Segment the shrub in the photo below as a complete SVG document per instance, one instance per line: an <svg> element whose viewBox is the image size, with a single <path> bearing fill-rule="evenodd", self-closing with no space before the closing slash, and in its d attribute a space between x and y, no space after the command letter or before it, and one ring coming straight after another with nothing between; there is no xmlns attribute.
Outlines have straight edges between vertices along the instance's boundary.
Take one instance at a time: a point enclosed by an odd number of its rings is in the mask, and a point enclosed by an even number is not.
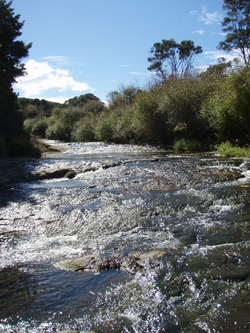
<svg viewBox="0 0 250 333"><path fill-rule="evenodd" d="M112 125L111 123L110 116L109 114L104 117L100 117L100 118L95 128L95 135L97 140L106 142L110 142L112 141L113 133Z"/></svg>
<svg viewBox="0 0 250 333"><path fill-rule="evenodd" d="M31 134L44 138L46 137L46 131L48 127L48 124L46 119L44 118L37 120L34 122L31 130Z"/></svg>
<svg viewBox="0 0 250 333"><path fill-rule="evenodd" d="M228 141L222 143L221 144L216 146L216 149L219 154L226 157L250 157L250 150L249 148L245 148L234 146Z"/></svg>
<svg viewBox="0 0 250 333"><path fill-rule="evenodd" d="M46 131L46 138L48 139L64 141L70 141L71 139L71 133L72 129L71 126L63 124L59 122L56 123L48 127Z"/></svg>
<svg viewBox="0 0 250 333"><path fill-rule="evenodd" d="M83 119L76 124L74 129L72 133L72 140L78 142L90 142L95 140L95 129L94 131L95 123L95 119L90 117L88 119L87 117Z"/></svg>
<svg viewBox="0 0 250 333"><path fill-rule="evenodd" d="M203 151L207 150L207 149L206 145L201 142L197 140L192 140L180 139L174 143L173 148L175 152L185 152L189 151L196 152Z"/></svg>
<svg viewBox="0 0 250 333"><path fill-rule="evenodd" d="M250 133L250 113L249 109L250 101L250 68L245 68L245 69L231 74L225 78L218 87L216 91L213 92L207 102L203 107L203 114L206 116L210 126L216 134L218 141L224 141L228 140L244 144L249 143Z"/></svg>
<svg viewBox="0 0 250 333"><path fill-rule="evenodd" d="M160 107L162 111L168 115L168 122L173 129L175 138L180 139L180 138L204 140L211 136L211 130L206 119L201 112L203 105L211 92L215 89L215 85L210 83L208 79L204 78L197 77L193 78L185 78L179 79L177 78L166 81L162 88Z"/></svg>

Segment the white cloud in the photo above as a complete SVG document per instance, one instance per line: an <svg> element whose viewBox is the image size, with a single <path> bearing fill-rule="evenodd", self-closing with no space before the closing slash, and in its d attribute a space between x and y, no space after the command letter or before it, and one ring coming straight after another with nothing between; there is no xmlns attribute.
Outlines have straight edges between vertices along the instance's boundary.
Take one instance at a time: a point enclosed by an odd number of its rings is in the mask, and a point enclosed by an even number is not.
<svg viewBox="0 0 250 333"><path fill-rule="evenodd" d="M129 74L137 76L148 76L148 73L142 72L129 72Z"/></svg>
<svg viewBox="0 0 250 333"><path fill-rule="evenodd" d="M222 17L218 12L208 13L207 8L204 6L203 5L201 14L199 16L199 21L201 21L205 23L206 25L210 25L216 23L221 23Z"/></svg>
<svg viewBox="0 0 250 333"><path fill-rule="evenodd" d="M31 59L26 62L25 66L27 74L26 76L19 78L17 82L14 86L17 90L21 91L25 97L35 97L39 98L39 96L42 92L47 91L52 89L56 89L60 92L66 91L68 90L80 93L86 91L94 91L86 82L78 82L70 75L69 71L64 69L58 68L52 68L48 62L38 62L32 59Z"/></svg>
<svg viewBox="0 0 250 333"><path fill-rule="evenodd" d="M210 60L210 64L214 64L218 62L218 59L223 58L228 62L228 61L232 61L237 57L239 56L238 52L233 52L227 53L219 50L217 51L210 51L204 52L204 54L205 58Z"/></svg>
<svg viewBox="0 0 250 333"><path fill-rule="evenodd" d="M75 57L71 57L61 56L55 55L57 56L48 56L42 57L42 61L43 60L46 62L53 63L55 67L56 66L60 67L63 66L69 66L82 65L82 60L81 62L80 58Z"/></svg>
<svg viewBox="0 0 250 333"><path fill-rule="evenodd" d="M73 97L71 96L72 97L60 96L56 96L54 97L50 97L42 98L48 101L55 102L63 104L63 103Z"/></svg>
<svg viewBox="0 0 250 333"><path fill-rule="evenodd" d="M196 33L203 35L205 32L205 30L199 29L201 30L197 30L193 32L193 34Z"/></svg>

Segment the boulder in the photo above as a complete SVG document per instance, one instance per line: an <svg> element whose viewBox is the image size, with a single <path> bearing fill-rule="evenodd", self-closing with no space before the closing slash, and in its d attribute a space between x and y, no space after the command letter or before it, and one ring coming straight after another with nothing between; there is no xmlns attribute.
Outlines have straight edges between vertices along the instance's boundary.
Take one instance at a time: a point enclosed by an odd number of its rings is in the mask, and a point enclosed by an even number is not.
<svg viewBox="0 0 250 333"><path fill-rule="evenodd" d="M65 177L70 179L75 177L76 175L76 173L75 172L71 170L66 168L61 168L63 169L51 170L43 170L38 172L34 174L34 178L35 180L52 179L59 178L63 178Z"/></svg>
<svg viewBox="0 0 250 333"><path fill-rule="evenodd" d="M238 172L230 171L220 170L215 173L216 178L217 177L219 181L230 181L235 180L240 178L244 178L244 174L243 176L242 174Z"/></svg>
<svg viewBox="0 0 250 333"><path fill-rule="evenodd" d="M99 255L87 255L78 259L61 261L56 263L55 267L62 269L71 270L76 272L83 271L81 272L88 271L99 272L113 270L120 270L125 271L133 275L139 270L145 270L150 268L159 266L161 261L157 260L161 258L167 253L164 251L151 251L149 252L120 253L109 256Z"/></svg>

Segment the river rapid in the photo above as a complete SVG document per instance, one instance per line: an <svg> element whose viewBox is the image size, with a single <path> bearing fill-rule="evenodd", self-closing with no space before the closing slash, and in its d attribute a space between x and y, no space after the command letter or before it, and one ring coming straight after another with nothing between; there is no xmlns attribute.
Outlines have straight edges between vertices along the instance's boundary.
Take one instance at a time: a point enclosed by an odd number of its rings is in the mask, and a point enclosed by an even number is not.
<svg viewBox="0 0 250 333"><path fill-rule="evenodd" d="M156 147L147 147L98 143L57 143L66 149L63 153L47 155L40 159L1 160L0 210L0 332L28 333L33 332L124 332L139 333L168 332L172 333L229 332L250 332L250 159L224 159L215 154L191 154L175 155ZM124 261L133 258L126 266L104 267L101 271L87 263L81 270L66 265L90 258L94 263L97 259L106 262L114 256ZM69 169L74 173L72 177L38 179L35 175L40 172L51 172L59 169Z"/></svg>

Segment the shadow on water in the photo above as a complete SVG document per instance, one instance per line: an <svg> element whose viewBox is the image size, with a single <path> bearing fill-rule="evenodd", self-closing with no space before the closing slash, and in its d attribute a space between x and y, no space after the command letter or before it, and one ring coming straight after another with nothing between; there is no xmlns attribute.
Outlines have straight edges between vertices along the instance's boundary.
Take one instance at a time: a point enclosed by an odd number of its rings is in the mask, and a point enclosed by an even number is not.
<svg viewBox="0 0 250 333"><path fill-rule="evenodd" d="M10 202L21 202L29 199L29 194L25 189L25 191L18 187L18 183L29 181L32 179L32 172L36 169L39 164L39 159L29 158L14 158L12 159L0 159L0 207L6 206Z"/></svg>
<svg viewBox="0 0 250 333"><path fill-rule="evenodd" d="M8 318L10 323L17 324L20 320L27 321L34 320L38 324L48 321L53 322L63 322L68 321L72 318L77 318L83 315L89 315L93 314L93 305L96 300L97 295L109 287L111 279L113 286L129 278L126 273L118 271L108 271L97 274L90 272L74 272L56 269L50 266L30 264L32 265L22 265L3 268L0 272L0 322Z"/></svg>

